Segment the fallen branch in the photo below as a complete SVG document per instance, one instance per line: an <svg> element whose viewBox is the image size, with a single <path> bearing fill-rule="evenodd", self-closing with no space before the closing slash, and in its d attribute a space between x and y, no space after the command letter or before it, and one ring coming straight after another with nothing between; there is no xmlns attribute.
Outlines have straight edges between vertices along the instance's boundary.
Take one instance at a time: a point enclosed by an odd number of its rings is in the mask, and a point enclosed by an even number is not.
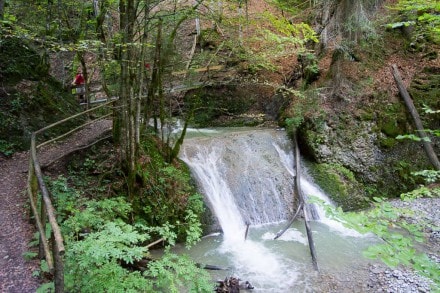
<svg viewBox="0 0 440 293"><path fill-rule="evenodd" d="M246 240L248 235L248 232L250 224L249 222L246 222L246 227L244 239Z"/></svg>
<svg viewBox="0 0 440 293"><path fill-rule="evenodd" d="M311 230L305 209L304 210L305 202L305 198L301 188L300 179L301 168L300 163L300 154L299 149L296 132L295 131L294 138L295 157L296 161L296 182L295 187L299 196L300 201L302 204L302 209L304 212L304 219L307 235L309 247L311 254L312 259L312 263L316 271L319 271L314 243Z"/></svg>
<svg viewBox="0 0 440 293"><path fill-rule="evenodd" d="M147 245L146 248L148 249L153 246L161 242L165 241L165 237L164 239L163 237Z"/></svg>
<svg viewBox="0 0 440 293"><path fill-rule="evenodd" d="M297 218L299 216L300 212L303 208L304 204L304 202L300 202L300 203L295 214L289 222L284 229L277 233L273 240L275 240L282 236L290 227Z"/></svg>
<svg viewBox="0 0 440 293"><path fill-rule="evenodd" d="M200 268L208 270L230 270L230 268L224 268L214 265L204 264L196 263L196 265L199 269Z"/></svg>
<svg viewBox="0 0 440 293"><path fill-rule="evenodd" d="M430 162L436 170L440 170L440 162L435 152L434 151L428 136L425 131L422 122L418 113L409 94L404 85L397 67L394 63L392 66L393 71L392 72L393 76L399 90L400 94L403 99L408 110L413 119L413 121L422 140L425 152L428 157Z"/></svg>

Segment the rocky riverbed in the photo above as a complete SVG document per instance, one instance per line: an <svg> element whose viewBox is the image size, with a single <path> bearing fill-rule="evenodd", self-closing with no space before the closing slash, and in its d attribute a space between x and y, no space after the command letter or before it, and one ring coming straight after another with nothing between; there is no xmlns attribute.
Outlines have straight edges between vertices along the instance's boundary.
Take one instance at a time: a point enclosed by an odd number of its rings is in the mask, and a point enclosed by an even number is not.
<svg viewBox="0 0 440 293"><path fill-rule="evenodd" d="M430 259L437 263L440 271L440 259L439 255L440 249L440 198L422 198L417 200L407 201L395 200L391 202L394 207L411 209L414 213L410 217L406 217L406 220L411 223L417 223L423 225L426 239L426 243L419 246L419 249L428 255ZM412 292L439 292L440 288L435 286L431 281L415 272L400 268L396 269L392 269L377 265L370 266L370 285L373 292Z"/></svg>
<svg viewBox="0 0 440 293"><path fill-rule="evenodd" d="M343 273L327 272L322 272L316 276L316 285L311 292L329 292L340 293L363 292L404 293L417 293L440 292L440 288L430 280L414 271L400 266L395 268L390 268L378 261L371 261L370 264L363 267L346 268ZM424 228L426 242L418 246L419 251L425 253L433 260L437 263L440 271L440 198L423 198L407 202L399 200L390 201L394 207L405 208L415 211L411 216L406 218L407 222L421 224Z"/></svg>

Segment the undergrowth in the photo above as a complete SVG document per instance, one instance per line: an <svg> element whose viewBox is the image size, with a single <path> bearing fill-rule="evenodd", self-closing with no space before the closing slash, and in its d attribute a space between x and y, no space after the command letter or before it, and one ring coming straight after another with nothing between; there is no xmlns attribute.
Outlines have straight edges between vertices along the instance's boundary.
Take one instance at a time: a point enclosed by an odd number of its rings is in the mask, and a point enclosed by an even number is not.
<svg viewBox="0 0 440 293"><path fill-rule="evenodd" d="M65 290L73 292L180 292L183 288L189 292L211 292L213 288L207 273L186 256L170 253L171 247L181 240L189 247L199 239L202 233L200 217L204 210L202 199L191 186L188 174L177 166L165 165L159 153L152 150L153 142L151 142L148 154L155 158L151 163L140 167L140 171L150 174L146 183L140 190L146 190L131 202L124 191L124 179L121 172L114 167L113 160L117 157L108 149L104 147L93 149L86 158L76 157L67 176L60 176L49 183L66 247L65 260ZM164 252L163 257L153 258L150 254L148 245L158 239L163 244ZM40 292L50 291L54 283L46 283L40 288ZM161 204L148 208L149 203L154 199L146 197L152 197ZM177 209L181 212L169 215ZM156 220L156 215L162 215ZM161 174L154 174L157 170Z"/></svg>

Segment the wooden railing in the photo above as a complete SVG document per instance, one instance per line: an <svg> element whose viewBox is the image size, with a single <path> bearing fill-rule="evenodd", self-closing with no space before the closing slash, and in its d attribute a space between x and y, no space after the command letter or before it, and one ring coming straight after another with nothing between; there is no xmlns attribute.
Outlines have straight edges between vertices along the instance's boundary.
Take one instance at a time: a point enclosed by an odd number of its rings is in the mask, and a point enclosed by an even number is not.
<svg viewBox="0 0 440 293"><path fill-rule="evenodd" d="M111 105L114 101L110 101L101 105L59 121L32 133L31 140L29 167L27 187L27 192L30 200L31 210L34 217L39 234L39 255L40 259L45 258L50 272L54 278L55 292L64 292L64 268L63 257L65 250L62 234L56 219L56 211L52 203L50 193L45 183L39 160L37 154L37 149L52 142L56 141L86 126L111 115L111 113L86 123L64 134L43 143L37 144L37 135L38 135L56 126L83 115L89 115L90 113ZM51 236L50 242L46 236L46 229L47 221L50 225L51 229ZM41 196L38 196L39 191ZM52 247L48 244L51 243Z"/></svg>

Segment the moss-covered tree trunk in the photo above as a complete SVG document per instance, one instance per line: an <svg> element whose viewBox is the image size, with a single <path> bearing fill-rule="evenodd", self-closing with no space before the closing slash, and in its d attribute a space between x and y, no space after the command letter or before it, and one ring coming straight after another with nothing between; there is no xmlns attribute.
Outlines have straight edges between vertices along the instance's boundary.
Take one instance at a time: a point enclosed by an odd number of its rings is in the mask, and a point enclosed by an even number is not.
<svg viewBox="0 0 440 293"><path fill-rule="evenodd" d="M3 20L4 18L4 8L5 0L0 0L0 20Z"/></svg>
<svg viewBox="0 0 440 293"><path fill-rule="evenodd" d="M120 137L119 137L121 156L121 164L127 175L127 185L130 198L134 195L137 155L137 148L135 130L136 120L136 102L133 98L133 80L131 74L132 66L137 63L133 59L135 55L133 51L134 30L134 26L136 19L136 6L134 0L120 0L119 4L120 14L120 31L122 36L120 68L121 67L120 83L119 100L118 105L120 108L118 112L120 124Z"/></svg>

